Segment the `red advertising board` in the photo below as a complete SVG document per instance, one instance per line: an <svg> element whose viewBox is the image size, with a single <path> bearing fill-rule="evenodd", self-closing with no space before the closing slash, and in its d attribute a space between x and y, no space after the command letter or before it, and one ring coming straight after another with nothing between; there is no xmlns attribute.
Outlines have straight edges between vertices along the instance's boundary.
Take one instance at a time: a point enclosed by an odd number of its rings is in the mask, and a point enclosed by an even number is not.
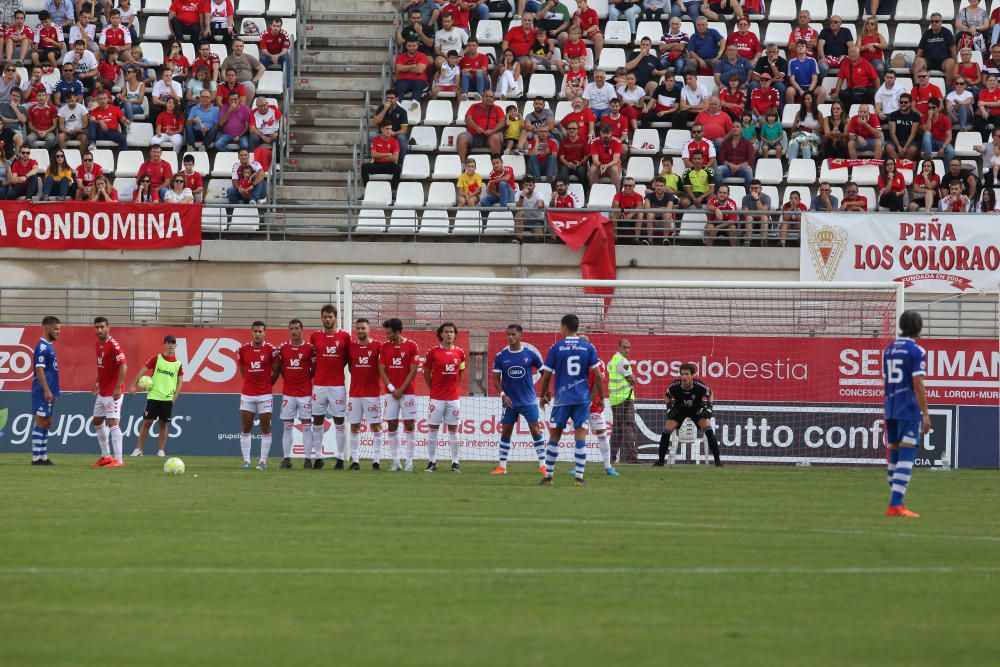
<svg viewBox="0 0 1000 667"><path fill-rule="evenodd" d="M176 356L184 366L184 393L240 393L241 382L236 357L239 347L250 340L249 329L207 329L122 326L112 328L112 333L126 353L130 376L153 355L161 351L164 335L171 334L177 338ZM60 382L62 391L90 391L96 377L96 338L92 328L84 326L64 326L56 345L60 371ZM0 327L0 390L30 390L33 369L32 353L41 331L40 327ZM434 332L414 331L405 334L417 343L421 353L438 343ZM271 329L265 339L276 345L287 340L287 333L281 329ZM455 342L468 352L468 333L461 333ZM415 383L417 395L426 395L427 387L419 376ZM463 394L468 392L468 372L464 378ZM280 379L274 390L281 391Z"/></svg>
<svg viewBox="0 0 1000 667"><path fill-rule="evenodd" d="M181 247L201 244L202 204L148 204L81 202L47 203L19 202L0 202L0 246L52 250L131 250Z"/></svg>
<svg viewBox="0 0 1000 667"><path fill-rule="evenodd" d="M664 336L638 334L627 336L631 343L630 357L637 382L636 399L661 399L669 381L678 378L680 364L692 361L698 368L698 375L711 386L718 400L879 404L882 400L881 353L887 341L874 338L828 338ZM929 401L938 404L997 405L1000 401L1000 350L995 339L921 339L920 344L928 351L928 376L926 382ZM588 337L597 347L601 359L607 361L615 352L622 336L617 334L595 334ZM557 338L557 334L525 332L523 341L537 348L543 357ZM490 334L490 355L507 345L505 333Z"/></svg>

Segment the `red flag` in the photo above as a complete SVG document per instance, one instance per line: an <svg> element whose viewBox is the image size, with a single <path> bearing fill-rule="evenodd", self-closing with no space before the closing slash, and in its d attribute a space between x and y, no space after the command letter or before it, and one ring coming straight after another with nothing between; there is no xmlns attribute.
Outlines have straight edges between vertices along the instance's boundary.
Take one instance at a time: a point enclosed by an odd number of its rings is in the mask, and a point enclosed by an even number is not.
<svg viewBox="0 0 1000 667"><path fill-rule="evenodd" d="M586 280L614 280L616 276L615 227L614 223L603 216L599 216L602 221L599 227L594 231L587 244L581 263L581 277ZM613 294L613 288L606 288L590 287L585 289L585 293L592 294ZM610 304L606 302L606 307Z"/></svg>
<svg viewBox="0 0 1000 667"><path fill-rule="evenodd" d="M603 215L596 213L582 212L578 213L562 212L548 212L547 214L550 225L557 236L573 250L580 250L597 228L608 220Z"/></svg>

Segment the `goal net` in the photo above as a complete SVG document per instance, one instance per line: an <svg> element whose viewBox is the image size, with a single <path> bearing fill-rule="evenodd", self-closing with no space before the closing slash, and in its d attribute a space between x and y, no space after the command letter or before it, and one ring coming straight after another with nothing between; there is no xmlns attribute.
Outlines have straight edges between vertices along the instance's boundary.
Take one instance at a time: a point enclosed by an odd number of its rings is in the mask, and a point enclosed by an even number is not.
<svg viewBox="0 0 1000 667"><path fill-rule="evenodd" d="M416 340L422 353L436 343L434 331L444 321L456 322L460 335L457 344L465 349L469 358L462 398L460 436L464 460L495 460L498 452L501 401L492 385L493 356L507 345L505 330L510 323L524 327L523 344L536 347L543 358L558 336L562 315L574 313L604 363L610 360L622 338L628 338L634 377L634 424L621 419L611 427L614 457L621 462L652 461L665 420L664 392L684 362L695 363L700 377L715 393L715 422L724 461L747 463L875 464L884 462L881 372L880 350L895 336L898 314L902 308L902 286L893 283L839 284L720 282L716 283L429 278L369 276L345 277L345 324L366 317L380 339L382 321L395 316L404 322L406 336ZM527 427L522 421L515 429L511 460L535 461L535 454ZM427 415L427 388L420 373L416 381L420 415ZM417 427L417 457L425 455L427 424L422 418ZM588 438L588 460L600 460L596 438ZM363 455L371 456L372 435L363 432ZM682 443L677 460L692 461L691 448ZM613 293L593 294L597 285L613 288ZM617 412L606 406L605 417L610 421ZM561 447L572 449L571 437L564 437Z"/></svg>

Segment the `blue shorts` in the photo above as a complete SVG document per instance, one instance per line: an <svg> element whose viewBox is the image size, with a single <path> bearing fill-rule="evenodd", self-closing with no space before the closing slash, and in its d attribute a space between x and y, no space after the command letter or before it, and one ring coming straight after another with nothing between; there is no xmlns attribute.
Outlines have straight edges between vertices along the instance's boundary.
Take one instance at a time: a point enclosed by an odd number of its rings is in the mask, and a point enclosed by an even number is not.
<svg viewBox="0 0 1000 667"><path fill-rule="evenodd" d="M33 396L32 401L31 410L32 414L41 417L51 417L54 410L54 404L45 401L43 397L37 397Z"/></svg>
<svg viewBox="0 0 1000 667"><path fill-rule="evenodd" d="M568 420L572 420L575 428L589 428L590 406L590 402L582 404L557 406L552 408L549 423L549 427L560 430L565 430Z"/></svg>
<svg viewBox="0 0 1000 667"><path fill-rule="evenodd" d="M914 445L918 442L921 436L921 419L907 420L886 419L886 430L888 443L893 444L902 443Z"/></svg>
<svg viewBox="0 0 1000 667"><path fill-rule="evenodd" d="M517 423L518 415L522 416L529 425L538 423L539 419L539 412L537 404L528 404L530 405L512 406L504 409L501 421L501 425L513 425Z"/></svg>

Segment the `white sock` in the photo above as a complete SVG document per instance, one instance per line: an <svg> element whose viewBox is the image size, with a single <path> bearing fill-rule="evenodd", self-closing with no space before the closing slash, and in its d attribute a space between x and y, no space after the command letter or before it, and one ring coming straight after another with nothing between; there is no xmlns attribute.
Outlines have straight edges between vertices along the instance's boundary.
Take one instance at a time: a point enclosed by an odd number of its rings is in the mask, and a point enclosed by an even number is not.
<svg viewBox="0 0 1000 667"><path fill-rule="evenodd" d="M109 431L105 422L100 425L95 427L96 435L100 448L101 458L109 456Z"/></svg>
<svg viewBox="0 0 1000 667"><path fill-rule="evenodd" d="M310 448L306 450L306 456L313 458L324 458L324 448L325 426L321 424L322 425L314 425L312 429L312 438Z"/></svg>
<svg viewBox="0 0 1000 667"><path fill-rule="evenodd" d="M342 424L335 424L336 450L336 458L343 460L345 459L345 453L346 439L345 424L341 423Z"/></svg>
<svg viewBox="0 0 1000 667"><path fill-rule="evenodd" d="M282 441L283 458L290 458L293 446L293 428L294 422L290 421L285 421L283 426ZM306 430L304 427L303 431L303 435L305 435Z"/></svg>
<svg viewBox="0 0 1000 667"><path fill-rule="evenodd" d="M451 457L452 463L459 463L459 454L460 448L458 434L457 432L449 432L449 436L451 453Z"/></svg>
<svg viewBox="0 0 1000 667"><path fill-rule="evenodd" d="M436 462L436 452L439 439L439 432L436 428L429 431L427 448L428 452L428 462Z"/></svg>
<svg viewBox="0 0 1000 667"><path fill-rule="evenodd" d="M360 436L360 432L351 430L350 435L350 439L351 459L354 463L359 461L359 453L358 455Z"/></svg>
<svg viewBox="0 0 1000 667"><path fill-rule="evenodd" d="M247 433L240 433L240 444L242 455L244 462L249 462L251 450L251 434Z"/></svg>
<svg viewBox="0 0 1000 667"><path fill-rule="evenodd" d="M122 433L119 425L117 424L110 428L110 438L113 454L114 452L114 458L118 461L122 461Z"/></svg>
<svg viewBox="0 0 1000 667"><path fill-rule="evenodd" d="M612 467L610 440L608 432L606 430L604 433L597 435L601 455L604 466L606 470Z"/></svg>
<svg viewBox="0 0 1000 667"><path fill-rule="evenodd" d="M272 442L272 434L263 434L261 441L261 450L260 461L267 463L266 462L268 458Z"/></svg>
<svg viewBox="0 0 1000 667"><path fill-rule="evenodd" d="M373 432L374 443L373 462L379 462L381 457L382 450L383 444L383 435L381 431Z"/></svg>
<svg viewBox="0 0 1000 667"><path fill-rule="evenodd" d="M394 464L399 464L399 436L398 431L388 432L388 443L390 455Z"/></svg>
<svg viewBox="0 0 1000 667"><path fill-rule="evenodd" d="M413 459L416 439L416 435L415 431L409 431L404 433L406 448L406 461L411 464Z"/></svg>

